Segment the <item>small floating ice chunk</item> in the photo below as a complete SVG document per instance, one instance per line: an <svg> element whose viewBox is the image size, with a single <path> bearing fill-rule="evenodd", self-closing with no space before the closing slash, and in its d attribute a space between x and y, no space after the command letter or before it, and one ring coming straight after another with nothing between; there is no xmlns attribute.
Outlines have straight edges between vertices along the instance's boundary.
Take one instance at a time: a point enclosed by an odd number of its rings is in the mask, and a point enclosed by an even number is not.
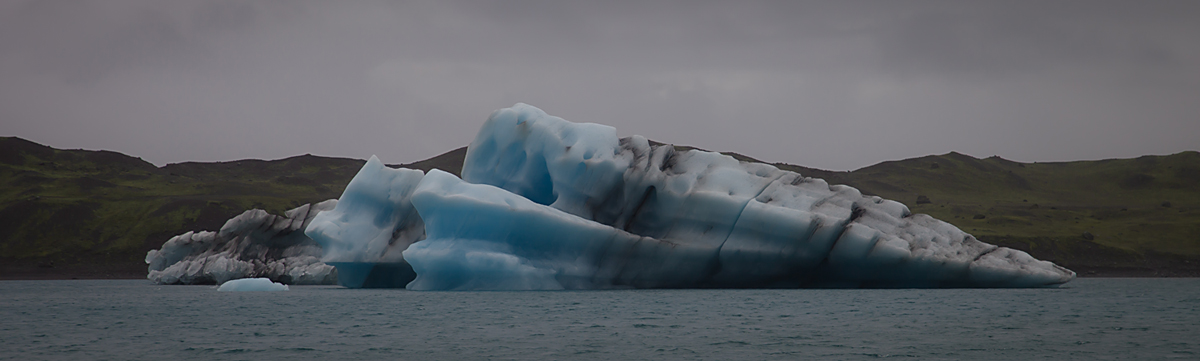
<svg viewBox="0 0 1200 361"><path fill-rule="evenodd" d="M225 283L218 287L218 291L227 292L264 291L288 291L290 286L279 283L276 283L267 278L247 278L243 279L232 280Z"/></svg>

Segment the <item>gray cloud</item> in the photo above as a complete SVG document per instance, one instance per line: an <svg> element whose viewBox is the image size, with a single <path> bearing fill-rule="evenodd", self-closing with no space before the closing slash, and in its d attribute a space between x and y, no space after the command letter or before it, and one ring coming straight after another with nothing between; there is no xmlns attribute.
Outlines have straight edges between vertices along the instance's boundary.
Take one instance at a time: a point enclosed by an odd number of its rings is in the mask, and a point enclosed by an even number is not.
<svg viewBox="0 0 1200 361"><path fill-rule="evenodd" d="M1200 9L1195 2L1171 4L1157 3L1158 11L1147 14L1145 9L1155 7L1128 2L1109 4L1101 2L1051 2L1014 3L1006 2L968 8L934 9L896 18L881 28L879 39L883 55L879 59L881 67L903 71L919 71L927 74L964 72L991 74L1021 73L1061 70L1065 67L1096 66L1118 66L1134 70L1144 70L1152 68L1193 66L1184 62L1189 54L1182 54L1178 46L1187 41L1187 32L1199 29L1186 18L1169 19L1180 14L1190 14L1193 19Z"/></svg>
<svg viewBox="0 0 1200 361"><path fill-rule="evenodd" d="M765 160L836 169L854 169L880 161L955 151L1029 161L1092 159L1171 153L1199 148L1193 134L1200 134L1200 46L1191 38L1200 32L1200 12L1194 2L997 1L763 2L277 2L25 1L0 4L0 134L21 136L58 147L117 150L158 163L283 157L306 153L364 158L376 153L389 164L422 159L470 142L479 123L494 109L525 101L567 119L614 125L622 135L641 134L656 140L748 154Z"/></svg>

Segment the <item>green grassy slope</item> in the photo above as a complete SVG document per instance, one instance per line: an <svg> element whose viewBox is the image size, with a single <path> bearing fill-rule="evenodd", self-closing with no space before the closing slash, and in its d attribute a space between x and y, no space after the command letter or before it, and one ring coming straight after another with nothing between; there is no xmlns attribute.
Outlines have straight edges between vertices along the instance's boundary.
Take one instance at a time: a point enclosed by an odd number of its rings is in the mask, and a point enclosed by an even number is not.
<svg viewBox="0 0 1200 361"><path fill-rule="evenodd" d="M1173 155L1113 160L1052 163L1019 163L997 158L977 159L957 153L886 162L851 172L833 172L780 163L775 166L859 189L864 193L902 201L917 213L926 213L955 225L987 242L1025 250L1039 258L1048 259L1087 275L1200 275L1200 152L1185 152ZM227 162L171 164L160 168L136 158L105 151L59 150L16 138L0 138L0 278L66 277L143 277L145 251L158 247L171 236L191 230L216 230L229 218L253 207L278 213L301 204L337 197L365 161L304 155L275 161L247 160ZM427 171L436 167L459 175L466 147L415 163L394 165ZM759 161L740 154L726 153L743 161ZM930 203L916 202L921 195ZM675 146L681 151L694 147Z"/></svg>
<svg viewBox="0 0 1200 361"><path fill-rule="evenodd" d="M252 208L259 208L277 214L302 204L339 197L346 184L366 161L305 155L275 161L247 160L226 162L170 164L160 168L140 159L109 151L58 150L18 138L0 137L0 278L59 277L70 275L102 277L137 277L146 273L143 261L146 251L160 247L169 237L191 230L217 230L230 218ZM465 149L439 157L447 162L424 162L413 167L420 168L442 167L457 174ZM442 164L452 162L457 154L458 166Z"/></svg>

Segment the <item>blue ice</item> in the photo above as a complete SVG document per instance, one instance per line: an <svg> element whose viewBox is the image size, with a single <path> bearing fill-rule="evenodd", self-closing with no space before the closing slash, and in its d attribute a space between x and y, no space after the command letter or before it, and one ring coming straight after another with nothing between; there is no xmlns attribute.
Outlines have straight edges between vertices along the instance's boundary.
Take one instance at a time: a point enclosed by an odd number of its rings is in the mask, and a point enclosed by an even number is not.
<svg viewBox="0 0 1200 361"><path fill-rule="evenodd" d="M493 112L467 150L461 178L436 170L422 176L419 171L391 170L374 158L356 176L334 210L319 214L305 233L328 248L327 260L357 261L386 260L398 249L417 277L406 287L416 290L535 290L552 289L736 287L1031 287L1057 285L1072 280L1074 272L1015 250L983 243L950 224L909 210L901 203L861 194L858 190L757 163L742 162L718 153L695 150L680 152L669 145L653 146L643 137L618 138L614 128L597 124L568 122L529 105L519 104ZM370 246L388 240L392 247Z"/></svg>
<svg viewBox="0 0 1200 361"><path fill-rule="evenodd" d="M303 233L322 246L325 251L322 261L337 268L338 284L354 288L402 288L416 276L401 254L411 244L425 238L424 223L411 202L410 197L425 175L422 171L409 169L392 169L386 166L373 155L347 186L334 209L317 214Z"/></svg>

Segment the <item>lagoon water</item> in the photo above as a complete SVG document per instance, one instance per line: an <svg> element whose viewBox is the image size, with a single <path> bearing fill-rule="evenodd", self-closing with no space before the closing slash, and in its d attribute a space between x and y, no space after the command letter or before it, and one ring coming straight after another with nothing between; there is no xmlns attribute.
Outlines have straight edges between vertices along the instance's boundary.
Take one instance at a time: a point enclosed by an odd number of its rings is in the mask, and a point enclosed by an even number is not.
<svg viewBox="0 0 1200 361"><path fill-rule="evenodd" d="M579 359L730 360L810 359L853 360L868 359L977 360L1051 359L1055 360L1200 359L1200 279L1078 279L1058 289L729 290L647 290L515 292L419 292L390 289L350 289L328 286L294 286L286 292L217 292L213 286L162 286L139 280L42 281L0 281L0 359L25 360L50 359L216 359L275 360L328 359L515 359L530 360Z"/></svg>

